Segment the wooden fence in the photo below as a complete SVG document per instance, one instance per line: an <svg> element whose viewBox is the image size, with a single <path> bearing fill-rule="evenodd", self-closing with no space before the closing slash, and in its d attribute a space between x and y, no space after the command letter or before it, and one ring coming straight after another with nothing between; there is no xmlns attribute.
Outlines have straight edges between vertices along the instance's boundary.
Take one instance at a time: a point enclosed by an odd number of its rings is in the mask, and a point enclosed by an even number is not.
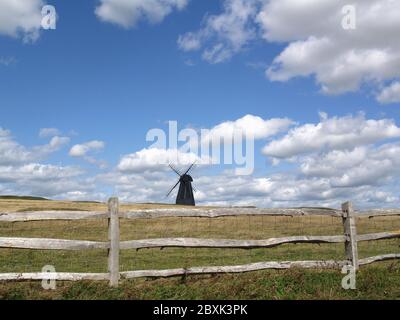
<svg viewBox="0 0 400 320"><path fill-rule="evenodd" d="M72 280L108 280L111 287L117 287L120 279L147 277L166 277L182 275L225 273L237 273L268 269L284 269L296 267L303 268L341 268L346 265L350 265L357 269L361 266L384 260L400 259L400 253L394 253L370 257L363 259L358 258L358 242L387 239L400 238L400 232L386 232L357 235L356 217L395 216L400 215L400 209L381 209L355 213L350 202L343 204L341 210L317 208L258 209L254 208L221 208L213 209L195 208L191 209L183 208L133 210L125 212L120 212L118 198L111 198L108 202L108 212L66 211L48 211L5 213L0 213L0 222L12 222L56 220L108 219L108 242L91 241L29 238L0 237L0 248L10 248L48 250L75 250L108 249L108 273L70 273L66 272L46 273L0 273L0 281L11 280L36 280L51 279L67 281ZM120 241L119 218L136 219L140 218L153 219L164 217L194 217L215 218L231 216L332 216L343 220L344 233L340 235L326 236L296 236L258 240L236 240L188 238L166 238L124 241ZM346 255L346 260L340 260L263 262L233 266L221 266L197 267L163 270L139 270L120 272L119 254L121 250L132 249L173 247L188 248L234 248L247 249L275 247L287 243L343 243Z"/></svg>

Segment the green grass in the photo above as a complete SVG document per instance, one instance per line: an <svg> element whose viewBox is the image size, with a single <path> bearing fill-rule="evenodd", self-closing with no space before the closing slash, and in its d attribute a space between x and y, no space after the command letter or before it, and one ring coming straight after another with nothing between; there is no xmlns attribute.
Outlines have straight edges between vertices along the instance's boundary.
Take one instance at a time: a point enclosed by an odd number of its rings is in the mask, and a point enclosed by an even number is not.
<svg viewBox="0 0 400 320"><path fill-rule="evenodd" d="M358 276L358 290L346 291L341 288L342 273L334 270L295 270L277 271L269 270L244 274L209 276L193 276L151 280L142 279L121 281L121 288L111 290L105 282L58 282L58 290L49 292L41 289L40 282L0 282L0 298L9 299L278 299L380 299L400 297L400 267L398 263L386 262L363 267ZM121 220L121 240L174 237L258 239L296 235L329 235L342 234L343 230L341 219L329 217L225 217L216 219L200 218L176 218ZM265 261L344 259L344 244L286 244L275 248L247 250L233 249L192 249L176 248L132 250L121 251L121 271L151 269L160 269L201 266L234 265ZM44 265L54 265L58 272L107 272L107 250L76 251L60 251L0 249L0 272L39 272ZM36 237L107 241L107 220L93 221L61 221L0 223L0 236L15 237ZM357 222L359 234L365 233L400 230L400 217L380 217L375 219L359 218ZM359 243L360 258L387 253L399 253L400 239ZM97 210L105 208L104 204L53 202L50 206L41 202L42 209L59 208L74 210ZM19 202L14 204L3 203L4 208L22 211L41 207L30 202L23 205ZM0 200L0 212L3 205Z"/></svg>
<svg viewBox="0 0 400 320"><path fill-rule="evenodd" d="M197 299L252 299L256 300L267 299L271 300L294 299L400 299L400 268L398 264L390 263L385 263L378 266L371 266L360 270L357 277L357 290L343 290L340 285L342 277L340 272L328 270L307 270L261 271L244 274L205 276L191 276L184 279L179 277L174 278L149 280L143 279L121 281L120 287L115 289L109 288L106 282L57 282L57 288L53 291L46 291L41 288L40 282L23 282L5 283L0 285L0 299L101 299Z"/></svg>

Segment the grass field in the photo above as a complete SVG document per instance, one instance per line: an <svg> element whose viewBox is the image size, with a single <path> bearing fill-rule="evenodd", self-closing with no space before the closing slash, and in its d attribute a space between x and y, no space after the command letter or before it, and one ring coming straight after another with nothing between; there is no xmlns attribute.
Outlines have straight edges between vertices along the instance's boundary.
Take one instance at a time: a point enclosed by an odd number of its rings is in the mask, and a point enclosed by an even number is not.
<svg viewBox="0 0 400 320"><path fill-rule="evenodd" d="M400 299L400 262L384 262L361 268L358 277L358 290L346 291L341 288L341 271L311 270L260 271L244 274L209 276L191 276L184 278L123 280L119 289L110 289L104 282L58 282L57 291L44 291L38 282L0 282L0 298L7 299L319 299L346 299L350 298L367 299ZM121 220L121 240L173 237L192 237L230 239L260 239L296 235L334 235L343 233L342 219L331 217L227 217L218 219L198 218L176 218ZM344 244L288 244L269 249L240 250L236 249L183 249L177 248L134 250L121 251L121 271L220 265L234 265L265 261L344 259ZM54 265L58 272L107 272L107 250L96 250L80 252L8 249L0 249L0 272L39 272L44 265ZM35 237L107 241L107 220L94 221L69 221L0 223L0 237ZM106 204L87 202L67 202L40 200L0 199L0 211L53 210L69 210L73 216L75 210L106 210ZM379 217L371 219L358 218L358 234L400 230L400 217ZM400 239L359 243L360 258L387 253L400 253ZM165 207L169 205L136 204L132 205L122 205L122 209Z"/></svg>

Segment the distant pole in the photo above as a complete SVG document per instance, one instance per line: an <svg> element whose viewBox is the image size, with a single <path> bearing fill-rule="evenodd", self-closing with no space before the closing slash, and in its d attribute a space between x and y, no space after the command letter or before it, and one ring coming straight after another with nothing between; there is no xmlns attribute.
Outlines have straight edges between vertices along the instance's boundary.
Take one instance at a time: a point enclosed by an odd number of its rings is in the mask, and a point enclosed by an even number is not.
<svg viewBox="0 0 400 320"><path fill-rule="evenodd" d="M357 236L356 219L354 213L353 206L351 202L347 202L343 204L342 203L343 219L344 232L346 239L345 246L346 258L351 262L353 266L357 271L359 267L358 260L358 253Z"/></svg>
<svg viewBox="0 0 400 320"><path fill-rule="evenodd" d="M120 241L119 218L118 214L119 210L119 202L118 198L110 198L108 202L108 209L109 215L108 226L108 230L109 242L110 246L108 254L108 271L110 275L109 284L112 287L118 287L119 281L119 259Z"/></svg>

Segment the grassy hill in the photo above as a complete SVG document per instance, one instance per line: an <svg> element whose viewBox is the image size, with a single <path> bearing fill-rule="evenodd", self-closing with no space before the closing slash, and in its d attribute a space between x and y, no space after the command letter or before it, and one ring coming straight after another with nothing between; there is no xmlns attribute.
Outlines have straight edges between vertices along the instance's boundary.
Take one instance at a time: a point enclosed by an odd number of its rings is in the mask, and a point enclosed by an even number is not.
<svg viewBox="0 0 400 320"><path fill-rule="evenodd" d="M24 200L41 201L48 201L50 200L42 197L29 196L25 196L7 195L0 195L0 199L7 200Z"/></svg>

